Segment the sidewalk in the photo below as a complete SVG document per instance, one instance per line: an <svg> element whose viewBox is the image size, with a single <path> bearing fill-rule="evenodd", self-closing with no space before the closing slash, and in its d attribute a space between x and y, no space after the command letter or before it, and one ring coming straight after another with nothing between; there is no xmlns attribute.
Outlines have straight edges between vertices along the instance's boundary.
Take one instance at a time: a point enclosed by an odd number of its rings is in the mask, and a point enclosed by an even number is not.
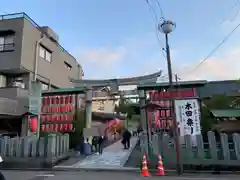
<svg viewBox="0 0 240 180"><path fill-rule="evenodd" d="M128 159L137 142L138 138L137 137L133 137L131 140L131 145L130 149L127 150L123 149L123 144L122 146L121 140L105 148L104 149L102 154L98 155L99 154L94 154L86 157L85 159L81 160L75 164L67 166L55 166L54 169L61 168L68 168L75 169L73 168L79 169L84 168L82 169L93 168L95 169L100 168L107 168L105 169L114 168L123 168L124 165Z"/></svg>

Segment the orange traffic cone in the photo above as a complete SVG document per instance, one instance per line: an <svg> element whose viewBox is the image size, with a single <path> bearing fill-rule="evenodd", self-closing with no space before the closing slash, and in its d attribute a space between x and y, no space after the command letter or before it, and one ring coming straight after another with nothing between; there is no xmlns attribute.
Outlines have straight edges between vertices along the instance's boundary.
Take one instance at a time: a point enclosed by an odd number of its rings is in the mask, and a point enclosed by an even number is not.
<svg viewBox="0 0 240 180"><path fill-rule="evenodd" d="M164 169L161 155L158 155L158 164L157 171L156 175L159 176L164 176L165 174L165 173Z"/></svg>
<svg viewBox="0 0 240 180"><path fill-rule="evenodd" d="M143 177L147 177L151 176L151 175L148 170L147 161L146 155L144 153L142 163L142 169L141 176Z"/></svg>

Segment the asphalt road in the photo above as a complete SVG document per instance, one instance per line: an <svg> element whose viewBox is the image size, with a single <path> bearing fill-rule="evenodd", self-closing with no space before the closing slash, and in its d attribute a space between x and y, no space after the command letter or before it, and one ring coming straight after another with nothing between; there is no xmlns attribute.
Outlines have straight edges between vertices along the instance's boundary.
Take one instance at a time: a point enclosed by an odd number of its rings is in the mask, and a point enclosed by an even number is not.
<svg viewBox="0 0 240 180"><path fill-rule="evenodd" d="M40 172L18 171L3 171L4 174L6 178L6 180L42 180L76 180L82 179L87 180L91 180L95 179L100 180L113 180L111 179L118 180L140 180L144 179L159 180L159 178L166 180L217 180L215 179L224 180L228 180L230 179L235 180L239 180L240 176L240 175L218 175L190 174L186 174L180 177L178 176L151 177L148 178L144 177L140 177L139 174L135 173L130 173L118 172L120 173L112 172L63 172L65 171L59 172L61 171L55 172Z"/></svg>

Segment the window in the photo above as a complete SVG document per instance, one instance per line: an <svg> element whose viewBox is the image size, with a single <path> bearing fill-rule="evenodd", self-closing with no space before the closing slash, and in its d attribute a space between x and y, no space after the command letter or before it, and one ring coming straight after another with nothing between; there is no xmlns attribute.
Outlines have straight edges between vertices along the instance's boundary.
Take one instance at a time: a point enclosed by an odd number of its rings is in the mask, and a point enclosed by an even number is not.
<svg viewBox="0 0 240 180"><path fill-rule="evenodd" d="M13 40L14 36L13 35L9 35L7 36L0 36L0 51L10 51L14 50L14 38Z"/></svg>
<svg viewBox="0 0 240 180"><path fill-rule="evenodd" d="M72 68L72 66L68 63L65 61L64 60L64 64L67 69L71 70Z"/></svg>
<svg viewBox="0 0 240 180"><path fill-rule="evenodd" d="M52 58L52 52L48 50L48 49L41 45L40 44L39 51L39 56L49 62L51 62Z"/></svg>
<svg viewBox="0 0 240 180"><path fill-rule="evenodd" d="M6 76L2 75L0 75L0 87L3 88L1 87L6 87L7 83L7 81Z"/></svg>

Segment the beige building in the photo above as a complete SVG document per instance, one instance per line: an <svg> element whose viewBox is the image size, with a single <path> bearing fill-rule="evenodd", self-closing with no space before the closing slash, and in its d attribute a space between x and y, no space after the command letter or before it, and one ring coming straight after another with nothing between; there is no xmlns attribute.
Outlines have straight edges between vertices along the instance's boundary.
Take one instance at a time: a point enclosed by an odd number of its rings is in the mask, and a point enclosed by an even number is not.
<svg viewBox="0 0 240 180"><path fill-rule="evenodd" d="M113 98L108 95L109 89L107 88L102 88L94 91L92 101L92 112L110 113L113 113L115 111L115 107L116 101L111 99Z"/></svg>

